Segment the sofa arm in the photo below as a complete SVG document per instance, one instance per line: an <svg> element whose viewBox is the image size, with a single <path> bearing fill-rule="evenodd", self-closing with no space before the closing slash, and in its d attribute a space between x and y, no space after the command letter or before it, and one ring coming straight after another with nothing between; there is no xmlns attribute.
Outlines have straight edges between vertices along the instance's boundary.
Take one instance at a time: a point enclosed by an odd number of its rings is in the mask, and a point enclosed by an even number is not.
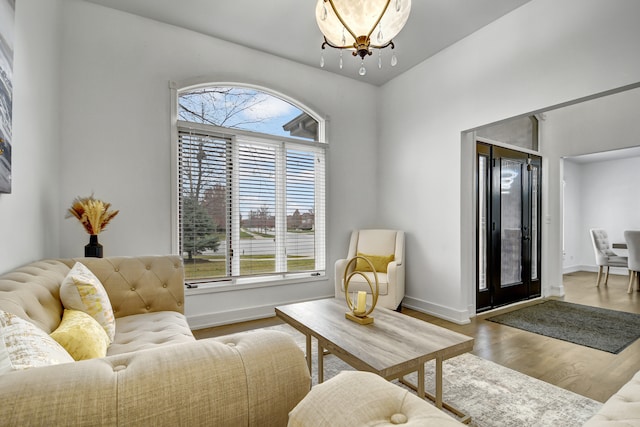
<svg viewBox="0 0 640 427"><path fill-rule="evenodd" d="M346 267L350 259L338 259L335 263L334 277L335 283L335 298L343 298L344 293L343 288L343 280Z"/></svg>
<svg viewBox="0 0 640 427"><path fill-rule="evenodd" d="M149 426L204 425L247 426L286 425L289 412L310 390L310 379L304 356L291 337L285 333L274 331L261 331L156 348L102 358L12 372L3 375L0 384L0 417L6 425L58 425Z"/></svg>
<svg viewBox="0 0 640 427"><path fill-rule="evenodd" d="M393 300L396 307L400 305L405 294L405 265L393 261L388 264L387 272L388 288L388 294L393 296Z"/></svg>
<svg viewBox="0 0 640 427"><path fill-rule="evenodd" d="M116 318L137 314L162 311L174 311L184 314L184 269L182 259L175 255L158 256L120 257L92 258L79 258L60 260L71 267L77 262L81 262L91 270L102 283L108 295Z"/></svg>

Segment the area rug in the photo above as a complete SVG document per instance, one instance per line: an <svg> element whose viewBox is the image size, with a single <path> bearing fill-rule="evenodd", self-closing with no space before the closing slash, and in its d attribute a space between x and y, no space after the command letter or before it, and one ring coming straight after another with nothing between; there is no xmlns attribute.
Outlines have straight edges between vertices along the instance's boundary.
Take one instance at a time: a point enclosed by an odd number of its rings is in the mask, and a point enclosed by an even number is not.
<svg viewBox="0 0 640 427"><path fill-rule="evenodd" d="M599 410L602 404L598 402L531 377L468 353L444 361L443 366L443 396L445 401L471 416L470 426L481 427L558 427L581 426ZM325 355L324 368L325 381L344 370L354 370L335 355ZM290 334L303 351L305 347L305 336L286 324L264 328L284 331ZM435 365L433 361L426 364L425 371L425 389L434 394ZM313 363L312 381L315 386L317 380L317 352L316 341L312 339ZM407 375L407 380L416 384L417 374Z"/></svg>
<svg viewBox="0 0 640 427"><path fill-rule="evenodd" d="M620 352L640 337L640 314L612 310L553 300L545 302L488 318L487 320L546 336L593 348L615 354Z"/></svg>

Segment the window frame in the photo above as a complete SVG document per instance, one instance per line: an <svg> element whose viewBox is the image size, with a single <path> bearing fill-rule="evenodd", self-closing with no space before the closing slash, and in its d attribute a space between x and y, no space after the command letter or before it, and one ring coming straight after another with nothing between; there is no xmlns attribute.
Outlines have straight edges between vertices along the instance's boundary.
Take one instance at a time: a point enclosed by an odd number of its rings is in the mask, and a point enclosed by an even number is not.
<svg viewBox="0 0 640 427"><path fill-rule="evenodd" d="M171 204L171 247L172 253L181 255L179 245L179 203L180 199L178 182L179 178L179 129L187 129L214 134L223 138L242 139L250 139L272 145L280 145L285 153L285 160L287 147L296 146L308 147L322 152L325 162L322 180L324 204L316 204L316 230L322 231L322 240L316 248L317 255L324 258L324 269L319 269L312 272L287 272L271 273L263 275L187 280L187 285L193 287L187 293L202 293L245 289L264 286L274 286L305 281L327 280L327 229L326 224L327 198L328 145L326 141L326 120L314 111L289 97L264 87L235 83L208 83L180 86L174 82L170 82L172 100L171 123ZM222 127L179 120L179 97L181 93L200 88L216 86L235 87L255 90L280 99L292 105L312 117L318 124L317 141L268 134L241 129Z"/></svg>

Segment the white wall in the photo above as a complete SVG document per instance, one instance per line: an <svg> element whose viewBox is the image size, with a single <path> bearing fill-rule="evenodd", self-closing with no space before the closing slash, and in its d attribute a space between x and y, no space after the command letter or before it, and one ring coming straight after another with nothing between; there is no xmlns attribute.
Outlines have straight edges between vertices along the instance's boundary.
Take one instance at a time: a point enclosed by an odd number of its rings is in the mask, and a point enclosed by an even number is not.
<svg viewBox="0 0 640 427"><path fill-rule="evenodd" d="M475 239L473 198L472 139L460 140L462 131L640 81L640 29L635 20L640 14L640 2L629 0L604 1L600 0L534 0L420 64L382 87L380 105L381 125L379 163L382 193L386 197L378 204L382 221L407 231L407 296L404 304L459 322L466 322L474 313L475 260L473 254ZM546 295L561 287L562 269L560 214L560 159L553 147L557 142L543 136L544 173L543 180L543 282Z"/></svg>
<svg viewBox="0 0 640 427"><path fill-rule="evenodd" d="M217 80L259 84L290 96L329 117L328 238L327 280L312 283L187 297L187 314L200 323L228 321L270 312L272 305L333 294L331 275L334 260L345 255L350 229L371 226L397 227L407 231L407 305L463 323L473 314L474 259L472 138L460 138L464 130L640 81L640 28L635 22L640 13L640 2L632 0L534 0L391 81L381 89L212 38L76 0L20 0L17 7L16 86L14 110L14 194L0 196L0 222L11 225L0 230L1 248L1 271L42 256L79 256L88 237L75 221L61 219L73 197L94 192L122 211L101 237L107 255L167 253L171 247L169 81L184 81L205 76ZM569 154L550 135L542 135L545 175L543 246L543 281L547 293L561 285L560 157ZM379 199L371 198L366 188L376 188ZM353 126L360 122L378 123L377 127Z"/></svg>
<svg viewBox="0 0 640 427"><path fill-rule="evenodd" d="M564 242L563 255L563 273L566 273L581 270L582 252L580 246L581 241L580 236L583 229L581 199L582 187L581 170L580 165L574 162L565 160L563 163L562 174L564 183L563 194L563 231ZM591 248L590 242L588 247Z"/></svg>
<svg viewBox="0 0 640 427"><path fill-rule="evenodd" d="M15 267L37 259L57 256L59 236L58 232L62 209L59 200L59 143L60 139L59 110L59 38L60 18L59 13L60 1L19 0L16 5L14 36L13 99L12 194L0 194L0 272L5 272Z"/></svg>
<svg viewBox="0 0 640 427"><path fill-rule="evenodd" d="M582 206L582 219L583 231L580 235L580 264L590 266L595 269L594 255L590 245L588 230L592 228L603 228L607 231L611 242L624 242L624 230L640 229L640 199L638 195L638 185L640 181L640 157L633 157L614 161L590 163L581 166L582 172L582 190L581 194Z"/></svg>
<svg viewBox="0 0 640 427"><path fill-rule="evenodd" d="M565 271L596 270L589 234L589 228L607 228L611 240L622 242L624 229L640 228L640 220L637 214L640 202L636 197L630 196L637 192L637 184L640 180L640 158L630 157L620 160L598 161L585 164L564 160L563 175L566 182L565 197L565 219L568 224L564 232L567 251L563 265ZM557 156L574 156L631 147L640 145L640 122L637 118L637 112L640 107L640 87L551 111L545 114L544 131L545 137L557 142L553 149ZM621 268L618 273L627 274Z"/></svg>
<svg viewBox="0 0 640 427"><path fill-rule="evenodd" d="M171 252L171 180L170 97L169 82L195 81L255 83L284 94L328 117L328 191L327 280L239 291L188 295L185 309L193 326L235 321L273 313L273 306L290 302L333 295L333 265L335 260L346 255L350 230L376 224L375 200L367 189L376 186L376 127L359 125L376 121L377 89L372 86L196 33L81 1L65 0L63 4L61 124L63 165L60 184L60 200L69 205L76 195L89 195L93 190L96 196L109 201L121 211L100 237L106 255L162 254ZM61 220L60 256L80 256L88 238L76 220Z"/></svg>

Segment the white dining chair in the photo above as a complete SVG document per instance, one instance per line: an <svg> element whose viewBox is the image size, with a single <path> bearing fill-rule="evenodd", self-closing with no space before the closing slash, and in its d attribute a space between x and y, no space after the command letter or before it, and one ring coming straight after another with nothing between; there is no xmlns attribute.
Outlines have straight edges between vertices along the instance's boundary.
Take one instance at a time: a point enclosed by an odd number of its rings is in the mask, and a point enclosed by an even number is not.
<svg viewBox="0 0 640 427"><path fill-rule="evenodd" d="M639 276L640 268L640 230L628 230L624 232L624 237L627 245L628 253L628 265L630 276L628 289L628 293L632 293L634 281L637 285L639 291L640 289L640 280Z"/></svg>
<svg viewBox="0 0 640 427"><path fill-rule="evenodd" d="M602 229L591 229L590 231L596 262L599 268L597 279L597 286L599 287L603 270L605 266L606 268L604 283L605 287L607 284L610 266L617 267L628 268L628 258L617 254L612 250L609 241L607 232Z"/></svg>

